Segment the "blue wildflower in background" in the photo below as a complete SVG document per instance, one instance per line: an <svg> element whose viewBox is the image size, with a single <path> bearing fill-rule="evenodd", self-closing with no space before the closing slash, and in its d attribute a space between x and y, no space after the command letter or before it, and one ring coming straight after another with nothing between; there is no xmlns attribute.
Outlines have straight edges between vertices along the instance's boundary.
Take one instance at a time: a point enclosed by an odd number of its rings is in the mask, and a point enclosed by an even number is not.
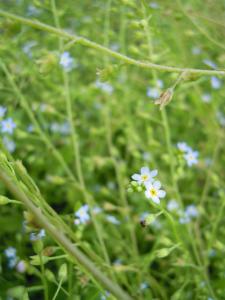
<svg viewBox="0 0 225 300"><path fill-rule="evenodd" d="M186 161L188 166L191 167L192 165L196 165L198 163L198 159L199 153L198 151L193 151L192 149L190 150L186 153L185 152L184 157Z"/></svg>
<svg viewBox="0 0 225 300"><path fill-rule="evenodd" d="M191 220L197 218L199 214L198 210L195 205L192 204L192 205L187 206L184 212L180 214L182 215L181 216L179 220L181 224L185 224L191 222Z"/></svg>
<svg viewBox="0 0 225 300"><path fill-rule="evenodd" d="M13 247L7 247L9 248L5 249L4 253L7 258L8 263L8 267L11 269L15 267L17 263L18 259L17 254L17 250Z"/></svg>
<svg viewBox="0 0 225 300"><path fill-rule="evenodd" d="M1 130L4 134L5 133L13 134L13 132L16 127L16 125L12 119L13 118L8 118L6 119L1 121Z"/></svg>
<svg viewBox="0 0 225 300"><path fill-rule="evenodd" d="M178 144L177 142L177 147L180 152L182 152L183 156L183 157L186 161L188 166L191 167L192 165L196 165L198 162L199 151L195 151L189 146L184 142L179 142Z"/></svg>
<svg viewBox="0 0 225 300"><path fill-rule="evenodd" d="M115 216L111 215L107 215L106 218L107 221L115 225L119 225L120 223L120 222Z"/></svg>
<svg viewBox="0 0 225 300"><path fill-rule="evenodd" d="M207 93L204 93L202 96L202 101L206 103L212 102L211 101L211 95Z"/></svg>
<svg viewBox="0 0 225 300"><path fill-rule="evenodd" d="M46 235L45 231L46 230L42 229L37 233L31 233L30 235L30 239L31 241L35 241L43 239Z"/></svg>
<svg viewBox="0 0 225 300"><path fill-rule="evenodd" d="M3 118L7 110L7 108L2 106L0 106L0 118Z"/></svg>
<svg viewBox="0 0 225 300"><path fill-rule="evenodd" d="M7 136L4 136L3 139L3 143L7 150L11 153L13 153L15 150L16 149L16 145L14 141L9 139Z"/></svg>
<svg viewBox="0 0 225 300"><path fill-rule="evenodd" d="M90 219L89 210L89 206L86 204L82 206L75 212L75 215L76 219L74 220L74 224L78 225L79 224L83 224L87 223Z"/></svg>
<svg viewBox="0 0 225 300"><path fill-rule="evenodd" d="M95 83L95 86L103 91L108 94L112 94L114 89L113 88L109 83L99 81L98 79Z"/></svg>
<svg viewBox="0 0 225 300"><path fill-rule="evenodd" d="M211 85L213 89L219 89L220 88L222 84L220 79L214 76L212 76L211 79Z"/></svg>
<svg viewBox="0 0 225 300"><path fill-rule="evenodd" d="M176 200L172 199L168 202L167 207L167 209L170 211L174 211L178 210L179 206L179 204Z"/></svg>
<svg viewBox="0 0 225 300"><path fill-rule="evenodd" d="M67 72L71 71L75 66L74 62L74 58L72 57L68 51L63 52L60 56L60 60L59 63L63 69Z"/></svg>

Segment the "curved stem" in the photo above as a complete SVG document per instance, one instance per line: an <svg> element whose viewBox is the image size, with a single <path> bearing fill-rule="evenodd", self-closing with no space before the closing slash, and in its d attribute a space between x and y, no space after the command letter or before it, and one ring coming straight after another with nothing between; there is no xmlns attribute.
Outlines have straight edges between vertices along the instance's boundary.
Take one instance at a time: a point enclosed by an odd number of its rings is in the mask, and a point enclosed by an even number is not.
<svg viewBox="0 0 225 300"><path fill-rule="evenodd" d="M52 33L67 39L67 40L71 40L75 41L80 44L97 50L105 53L128 64L137 66L143 68L147 69L151 69L168 72L188 72L189 74L204 75L218 75L225 76L225 70L209 70L190 68L182 68L157 64L149 62L139 61L117 52L110 49L90 40L84 37L78 36L67 32L63 30L58 29L36 20L32 20L18 16L14 14L6 12L7 11L0 10L0 16L6 17L35 28Z"/></svg>

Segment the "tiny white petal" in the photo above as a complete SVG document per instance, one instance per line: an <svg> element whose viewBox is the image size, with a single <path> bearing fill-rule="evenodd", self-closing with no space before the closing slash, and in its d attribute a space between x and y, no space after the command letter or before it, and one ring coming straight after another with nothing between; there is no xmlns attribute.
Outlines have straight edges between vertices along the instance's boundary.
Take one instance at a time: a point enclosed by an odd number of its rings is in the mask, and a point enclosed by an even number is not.
<svg viewBox="0 0 225 300"><path fill-rule="evenodd" d="M157 204L160 204L160 200L159 197L155 196L156 197L152 197L152 201Z"/></svg>
<svg viewBox="0 0 225 300"><path fill-rule="evenodd" d="M145 195L148 199L152 197L151 196L148 190L146 190L145 193Z"/></svg>
<svg viewBox="0 0 225 300"><path fill-rule="evenodd" d="M156 181L153 183L153 187L158 190L161 186L161 182L160 181Z"/></svg>
<svg viewBox="0 0 225 300"><path fill-rule="evenodd" d="M158 191L158 195L160 198L164 198L166 196L166 192L164 190L160 190Z"/></svg>
<svg viewBox="0 0 225 300"><path fill-rule="evenodd" d="M141 174L146 174L147 173L148 175L149 171L149 168L147 167L142 167L141 170Z"/></svg>
<svg viewBox="0 0 225 300"><path fill-rule="evenodd" d="M137 181L141 180L141 175L137 174L135 174L131 176L132 179Z"/></svg>
<svg viewBox="0 0 225 300"><path fill-rule="evenodd" d="M150 172L150 176L153 177L154 177L158 174L158 170L154 170Z"/></svg>

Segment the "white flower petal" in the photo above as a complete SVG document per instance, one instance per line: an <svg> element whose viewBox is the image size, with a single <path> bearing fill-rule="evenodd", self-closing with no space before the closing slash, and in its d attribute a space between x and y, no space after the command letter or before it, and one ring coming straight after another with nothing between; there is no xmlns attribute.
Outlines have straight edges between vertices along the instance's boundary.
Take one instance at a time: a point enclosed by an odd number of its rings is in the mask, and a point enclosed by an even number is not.
<svg viewBox="0 0 225 300"><path fill-rule="evenodd" d="M157 204L160 204L160 199L156 196L154 197L152 197L152 201Z"/></svg>
<svg viewBox="0 0 225 300"><path fill-rule="evenodd" d="M130 177L134 180L137 181L141 180L141 175L137 174L134 174Z"/></svg>
<svg viewBox="0 0 225 300"><path fill-rule="evenodd" d="M147 190L149 190L153 187L151 181L146 181L148 182L144 182L144 185Z"/></svg>
<svg viewBox="0 0 225 300"><path fill-rule="evenodd" d="M153 177L154 177L158 174L158 170L154 170L150 172L150 176Z"/></svg>
<svg viewBox="0 0 225 300"><path fill-rule="evenodd" d="M151 196L148 190L146 190L145 193L146 198L150 199L151 197Z"/></svg>
<svg viewBox="0 0 225 300"><path fill-rule="evenodd" d="M158 191L158 195L160 198L164 198L166 196L166 192L164 190L160 190Z"/></svg>
<svg viewBox="0 0 225 300"><path fill-rule="evenodd" d="M153 183L153 187L158 190L161 186L161 182L160 181L156 181Z"/></svg>
<svg viewBox="0 0 225 300"><path fill-rule="evenodd" d="M142 167L141 170L141 174L149 174L149 172L150 172L148 167Z"/></svg>

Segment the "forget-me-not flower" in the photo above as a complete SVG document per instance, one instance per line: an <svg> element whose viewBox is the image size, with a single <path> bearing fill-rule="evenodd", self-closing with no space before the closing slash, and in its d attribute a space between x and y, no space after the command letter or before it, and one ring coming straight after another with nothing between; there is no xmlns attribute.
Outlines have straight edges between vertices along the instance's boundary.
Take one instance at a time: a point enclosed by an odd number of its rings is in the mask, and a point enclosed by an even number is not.
<svg viewBox="0 0 225 300"><path fill-rule="evenodd" d="M160 202L160 198L164 198L166 196L166 192L163 190L159 188L161 188L161 184L160 181L154 181L153 183L148 181L148 182L145 183L146 190L145 192L145 196L149 199L151 199L154 203L159 204Z"/></svg>
<svg viewBox="0 0 225 300"><path fill-rule="evenodd" d="M155 180L154 179L153 177L155 177L158 173L158 171L156 170L149 171L151 170L147 167L142 167L140 171L140 174L134 174L130 177L134 180L137 181L139 185L143 184L147 182L151 182Z"/></svg>
<svg viewBox="0 0 225 300"><path fill-rule="evenodd" d="M13 132L16 127L16 125L12 119L13 118L8 118L6 119L1 121L1 130L4 134L5 133L13 134Z"/></svg>
<svg viewBox="0 0 225 300"><path fill-rule="evenodd" d="M86 204L82 206L75 212L75 216L76 218L74 222L76 225L80 224L84 224L88 222L90 220L90 216L88 212L89 212L89 206Z"/></svg>
<svg viewBox="0 0 225 300"><path fill-rule="evenodd" d="M71 57L70 53L67 51L66 51L61 54L59 63L66 72L68 72L72 70L73 69L75 65L74 66L74 61L73 57Z"/></svg>

